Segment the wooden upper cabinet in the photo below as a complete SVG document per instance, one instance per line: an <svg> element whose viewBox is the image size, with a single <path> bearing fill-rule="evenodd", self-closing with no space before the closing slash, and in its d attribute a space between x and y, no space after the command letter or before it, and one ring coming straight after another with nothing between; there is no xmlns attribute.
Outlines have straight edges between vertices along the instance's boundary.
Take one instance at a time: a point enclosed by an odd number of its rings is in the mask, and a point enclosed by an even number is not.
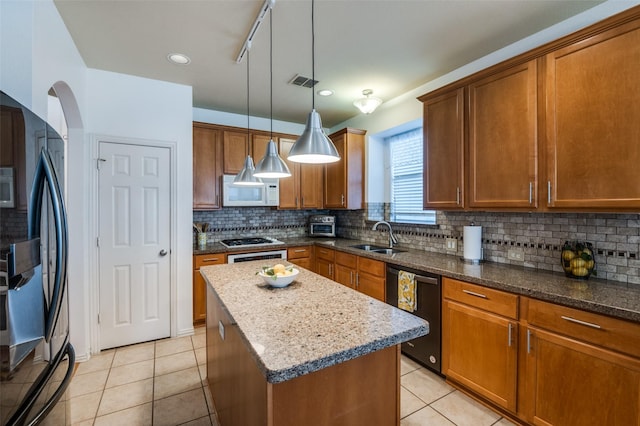
<svg viewBox="0 0 640 426"><path fill-rule="evenodd" d="M346 128L335 133L330 136L341 158L338 162L326 164L324 180L324 207L336 209L361 209L363 204L364 182L364 139L365 131L356 129Z"/></svg>
<svg viewBox="0 0 640 426"><path fill-rule="evenodd" d="M322 179L323 175L323 166L319 165L305 164L292 162L287 160L288 154L295 143L295 139L280 138L280 155L287 165L292 175L290 178L286 178L280 179L280 201L279 208L284 209L317 209L323 207L323 183Z"/></svg>
<svg viewBox="0 0 640 426"><path fill-rule="evenodd" d="M300 167L299 163L295 163L287 160L287 156L296 140L281 138L279 142L279 150L281 156L289 168L289 169L293 176L280 180L279 207L281 209L295 209L299 208L299 197L300 175Z"/></svg>
<svg viewBox="0 0 640 426"><path fill-rule="evenodd" d="M640 115L640 20L635 20L555 51L546 56L545 73L546 95L547 187L551 189L547 197L548 208L575 208L609 210L640 207L640 137L638 119Z"/></svg>
<svg viewBox="0 0 640 426"><path fill-rule="evenodd" d="M469 84L468 92L469 106L468 174L469 184L467 192L469 207L486 208L535 208L537 204L537 80L537 61L533 60Z"/></svg>
<svg viewBox="0 0 640 426"><path fill-rule="evenodd" d="M221 186L222 164L223 151L222 144L221 132L213 126L202 123L193 123L193 209L198 210L209 210L221 208Z"/></svg>
<svg viewBox="0 0 640 426"><path fill-rule="evenodd" d="M223 147L224 153L223 166L224 174L238 174L243 167L245 159L248 154L248 147L249 135L247 131L239 131L223 130Z"/></svg>
<svg viewBox="0 0 640 426"><path fill-rule="evenodd" d="M256 134L252 134L251 154L255 165L259 164L258 163L265 155L268 143L271 139L270 135ZM276 144L276 148L278 145L278 138L274 136L274 141Z"/></svg>
<svg viewBox="0 0 640 426"><path fill-rule="evenodd" d="M463 87L435 97L423 99L424 124L423 129L424 180L423 195L423 205L425 209L459 209L464 207L464 92Z"/></svg>

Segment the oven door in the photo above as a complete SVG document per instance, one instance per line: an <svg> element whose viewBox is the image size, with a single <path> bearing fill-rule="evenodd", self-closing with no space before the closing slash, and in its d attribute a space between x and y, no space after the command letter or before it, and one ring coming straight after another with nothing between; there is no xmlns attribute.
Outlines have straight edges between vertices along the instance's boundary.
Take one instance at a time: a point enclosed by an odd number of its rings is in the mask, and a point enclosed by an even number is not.
<svg viewBox="0 0 640 426"><path fill-rule="evenodd" d="M335 223L310 223L310 235L312 236L335 237Z"/></svg>
<svg viewBox="0 0 640 426"><path fill-rule="evenodd" d="M231 254L227 255L227 264L236 263L256 260L275 259L287 259L287 250L277 250L275 251L257 252L251 253Z"/></svg>

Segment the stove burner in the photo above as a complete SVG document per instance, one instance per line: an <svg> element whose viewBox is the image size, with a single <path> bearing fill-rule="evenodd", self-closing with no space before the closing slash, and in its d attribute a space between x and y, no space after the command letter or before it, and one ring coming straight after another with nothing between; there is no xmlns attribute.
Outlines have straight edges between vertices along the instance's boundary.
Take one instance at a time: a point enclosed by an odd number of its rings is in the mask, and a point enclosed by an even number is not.
<svg viewBox="0 0 640 426"><path fill-rule="evenodd" d="M257 237L249 237L245 238L240 238L220 240L222 244L228 247L239 247L248 246L267 245L271 245L282 244L282 242L277 240L267 238Z"/></svg>

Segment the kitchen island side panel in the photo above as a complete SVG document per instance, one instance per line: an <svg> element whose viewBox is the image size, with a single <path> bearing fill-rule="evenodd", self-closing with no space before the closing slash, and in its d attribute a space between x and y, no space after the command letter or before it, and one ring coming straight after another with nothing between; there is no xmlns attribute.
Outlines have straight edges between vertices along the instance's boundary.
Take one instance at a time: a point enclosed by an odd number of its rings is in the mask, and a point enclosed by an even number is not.
<svg viewBox="0 0 640 426"><path fill-rule="evenodd" d="M207 378L220 424L224 426L233 425L259 425L278 426L344 424L374 424L399 425L400 413L400 359L399 344L286 381L274 384L268 383L256 364L247 345L240 337L237 325L233 324L212 288L207 286Z"/></svg>

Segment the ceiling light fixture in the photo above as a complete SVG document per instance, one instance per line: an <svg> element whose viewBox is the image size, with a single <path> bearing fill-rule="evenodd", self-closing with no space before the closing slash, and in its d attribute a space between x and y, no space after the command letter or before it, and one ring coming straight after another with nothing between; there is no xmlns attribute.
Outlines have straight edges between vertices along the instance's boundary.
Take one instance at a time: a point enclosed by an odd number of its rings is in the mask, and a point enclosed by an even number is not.
<svg viewBox="0 0 640 426"><path fill-rule="evenodd" d="M181 65L186 65L190 63L191 59L187 56L183 54L179 53L172 53L167 55L167 58L170 62Z"/></svg>
<svg viewBox="0 0 640 426"><path fill-rule="evenodd" d="M261 186L265 184L258 178L254 176L254 169L255 171L253 160L250 154L248 154L245 160L244 166L236 176L233 181L233 185L244 186ZM247 117L247 152L249 152L250 128L250 103L249 92L250 94L249 85L249 55L247 50Z"/></svg>
<svg viewBox="0 0 640 426"><path fill-rule="evenodd" d="M357 100L353 102L353 105L357 107L361 112L365 114L369 114L373 113L378 106L382 104L383 101L379 98L370 96L374 93L371 89L366 89L361 92L365 97Z"/></svg>
<svg viewBox="0 0 640 426"><path fill-rule="evenodd" d="M318 90L317 93L320 96L330 96L334 94L334 93L332 90L328 89L320 89L322 90Z"/></svg>
<svg viewBox="0 0 640 426"><path fill-rule="evenodd" d="M340 160L340 156L332 141L328 138L323 129L320 116L315 109L315 91L312 91L312 110L308 116L305 128L302 134L296 141L289 153L288 158L290 161L302 163L332 163ZM314 0L312 0L311 11L312 51L312 80L315 80L315 45L314 22Z"/></svg>
<svg viewBox="0 0 640 426"><path fill-rule="evenodd" d="M264 157L257 164L254 172L254 176L260 178L283 178L290 177L291 173L287 165L278 154L277 148L273 138L273 42L272 37L273 23L272 21L273 9L271 9L270 16L270 121L271 125L270 130L270 137Z"/></svg>

